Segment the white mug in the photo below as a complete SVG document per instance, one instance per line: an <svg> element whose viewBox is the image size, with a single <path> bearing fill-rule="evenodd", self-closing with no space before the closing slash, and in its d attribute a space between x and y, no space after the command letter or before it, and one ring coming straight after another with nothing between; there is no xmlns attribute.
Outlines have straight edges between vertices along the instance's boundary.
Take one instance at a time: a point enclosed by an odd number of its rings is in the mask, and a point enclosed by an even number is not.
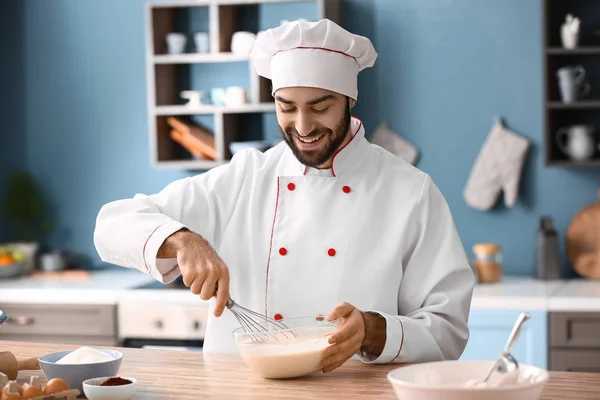
<svg viewBox="0 0 600 400"><path fill-rule="evenodd" d="M197 54L198 53L208 53L209 51L209 37L208 33L204 32L199 32L194 35L194 40Z"/></svg>
<svg viewBox="0 0 600 400"><path fill-rule="evenodd" d="M245 89L241 87L227 87L225 94L225 102L224 100L226 106L239 106L247 103L247 94Z"/></svg>
<svg viewBox="0 0 600 400"><path fill-rule="evenodd" d="M231 52L236 55L245 56L250 55L256 39L256 35L251 32L240 31L234 33L232 37L231 46Z"/></svg>
<svg viewBox="0 0 600 400"><path fill-rule="evenodd" d="M166 34L166 40L168 53L173 54L179 54L184 53L186 44L186 37L184 34L173 32Z"/></svg>

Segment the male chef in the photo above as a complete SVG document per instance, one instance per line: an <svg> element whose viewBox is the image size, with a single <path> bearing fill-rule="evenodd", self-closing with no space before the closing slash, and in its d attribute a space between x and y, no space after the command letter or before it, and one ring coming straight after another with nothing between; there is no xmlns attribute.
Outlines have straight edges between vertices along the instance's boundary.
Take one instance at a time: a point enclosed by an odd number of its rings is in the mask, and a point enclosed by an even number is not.
<svg viewBox="0 0 600 400"><path fill-rule="evenodd" d="M204 173L172 182L159 193L115 201L100 208L94 238L98 253L103 261L144 271L165 284L181 275L186 286L209 303L210 313L205 336L204 352L236 352L232 331L241 326L225 305L229 296L239 304L278 320L308 316L323 316L330 320L341 319L342 325L332 337L323 362L323 372L332 371L354 356L366 363L412 363L460 358L470 334L467 325L474 278L445 198L428 175L366 140L364 126L350 113L357 100L357 79L359 71L374 64L377 54L369 39L348 32L328 19L313 22L290 22L259 34L250 58L258 74L271 80L278 124L284 141L264 153L251 149L237 153L228 164Z"/></svg>

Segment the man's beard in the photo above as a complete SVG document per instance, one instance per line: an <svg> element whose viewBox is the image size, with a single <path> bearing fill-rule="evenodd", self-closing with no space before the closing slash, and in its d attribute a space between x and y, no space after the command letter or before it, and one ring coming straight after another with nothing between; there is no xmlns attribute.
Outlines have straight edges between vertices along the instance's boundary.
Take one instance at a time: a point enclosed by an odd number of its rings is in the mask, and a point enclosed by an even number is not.
<svg viewBox="0 0 600 400"><path fill-rule="evenodd" d="M344 115L337 125L334 131L328 128L316 129L303 139L306 139L325 135L319 140L324 142L318 150L302 150L298 148L293 136L299 136L297 130L293 127L286 128L285 131L278 125L284 139L291 149L296 158L303 164L309 167L317 167L328 161L339 148L344 141L348 132L350 126L351 118L350 110L347 103Z"/></svg>

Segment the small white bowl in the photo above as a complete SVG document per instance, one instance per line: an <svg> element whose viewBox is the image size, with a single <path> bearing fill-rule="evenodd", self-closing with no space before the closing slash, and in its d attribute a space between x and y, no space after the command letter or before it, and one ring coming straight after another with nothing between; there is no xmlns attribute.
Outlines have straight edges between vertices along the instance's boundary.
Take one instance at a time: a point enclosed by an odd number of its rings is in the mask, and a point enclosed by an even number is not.
<svg viewBox="0 0 600 400"><path fill-rule="evenodd" d="M545 370L534 366L520 364L518 372L511 376L494 373L485 387L466 387L465 385L475 380L482 381L485 377L495 361L459 361L445 361L416 364L398 368L389 372L387 377L392 386L397 398L404 400L431 400L435 399L454 400L538 400L549 378L549 373ZM505 385L497 385L502 378L508 381Z"/></svg>
<svg viewBox="0 0 600 400"><path fill-rule="evenodd" d="M114 386L100 386L103 382L112 377L101 377L99 378L94 378L83 381L83 391L86 397L90 400L128 400L132 399L136 392L137 379L130 377L120 377L132 381L132 383L124 385Z"/></svg>

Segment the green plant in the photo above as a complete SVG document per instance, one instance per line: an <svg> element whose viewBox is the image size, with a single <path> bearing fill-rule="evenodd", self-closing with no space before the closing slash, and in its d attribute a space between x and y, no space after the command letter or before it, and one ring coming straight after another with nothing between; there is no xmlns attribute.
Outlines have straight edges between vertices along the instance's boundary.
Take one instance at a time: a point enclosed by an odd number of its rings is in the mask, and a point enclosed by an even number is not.
<svg viewBox="0 0 600 400"><path fill-rule="evenodd" d="M48 216L48 207L44 200L41 189L31 174L25 171L16 171L10 176L6 193L0 205L0 211L8 218L20 240L26 242L41 240L51 234L54 229L53 223Z"/></svg>

